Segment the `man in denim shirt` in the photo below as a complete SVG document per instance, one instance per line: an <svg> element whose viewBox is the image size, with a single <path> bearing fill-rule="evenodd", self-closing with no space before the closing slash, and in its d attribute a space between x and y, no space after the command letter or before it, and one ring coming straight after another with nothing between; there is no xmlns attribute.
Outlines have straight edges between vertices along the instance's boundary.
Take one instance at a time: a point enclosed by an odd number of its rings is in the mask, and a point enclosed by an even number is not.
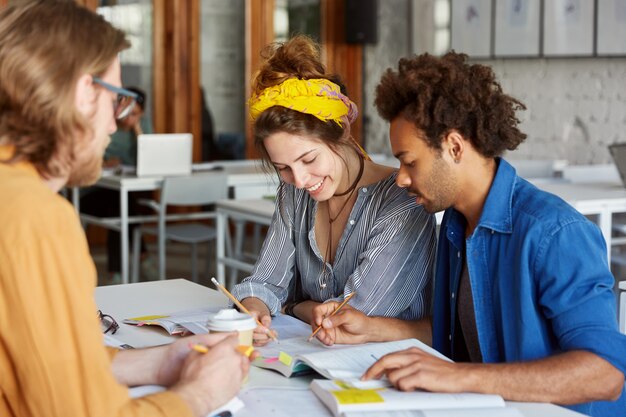
<svg viewBox="0 0 626 417"><path fill-rule="evenodd" d="M498 155L515 148L527 137L517 128L516 110L526 109L519 101L503 93L490 67L466 64L466 55L450 53L441 58L426 55L400 60L398 72L388 70L377 89L376 105L381 116L390 122L391 148L401 163L397 184L406 188L430 212L446 210L439 235L432 329L432 345L457 363L443 361L414 348L383 357L366 372L365 379L387 376L394 385L403 390L425 389L431 391L496 393L509 400L558 403L591 416L626 416L624 377L626 370L626 336L618 333L613 283L606 256L606 245L598 228L560 198L542 191L516 175L515 169ZM322 321L327 312L320 309L315 319L325 327L319 339L326 343L348 342L369 334L377 334L377 339L411 337L410 326L399 327L378 318L367 318L351 309Z"/></svg>

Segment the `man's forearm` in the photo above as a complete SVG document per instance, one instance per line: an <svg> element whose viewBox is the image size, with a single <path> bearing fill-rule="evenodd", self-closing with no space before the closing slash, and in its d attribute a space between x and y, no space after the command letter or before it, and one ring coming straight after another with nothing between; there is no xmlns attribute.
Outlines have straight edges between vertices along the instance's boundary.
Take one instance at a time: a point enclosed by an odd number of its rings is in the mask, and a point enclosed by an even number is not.
<svg viewBox="0 0 626 417"><path fill-rule="evenodd" d="M370 327L372 330L368 337L368 342L382 342L406 339L411 338L416 338L430 346L432 343L432 337L431 322L429 317L415 320L404 320L395 318L383 317L371 317L372 323Z"/></svg>
<svg viewBox="0 0 626 417"><path fill-rule="evenodd" d="M158 383L156 374L158 366L161 362L165 351L165 347L154 347L156 348L122 350L114 356L112 363L112 371L117 381L121 384L128 386L134 386Z"/></svg>
<svg viewBox="0 0 626 417"><path fill-rule="evenodd" d="M567 405L600 400L615 400L622 392L624 381L624 375L607 361L592 353L584 351L572 351L536 361L520 363L498 364L458 364L464 367L466 386L469 391L498 394L509 400L520 401L547 402Z"/></svg>

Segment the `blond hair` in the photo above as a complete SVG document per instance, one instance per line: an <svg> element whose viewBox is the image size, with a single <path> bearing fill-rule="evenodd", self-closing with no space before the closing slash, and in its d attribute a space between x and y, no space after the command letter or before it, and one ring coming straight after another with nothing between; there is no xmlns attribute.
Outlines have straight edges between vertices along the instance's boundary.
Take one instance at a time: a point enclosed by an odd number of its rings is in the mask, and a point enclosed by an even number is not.
<svg viewBox="0 0 626 417"><path fill-rule="evenodd" d="M33 164L44 177L62 176L69 172L77 148L85 143L92 133L88 121L77 109L75 104L76 84L81 75L88 74L100 76L109 68L119 52L130 46L123 32L113 27L100 16L70 1L52 0L38 0L9 5L0 11L0 145L10 145L14 147L13 157L6 162L27 161Z"/></svg>

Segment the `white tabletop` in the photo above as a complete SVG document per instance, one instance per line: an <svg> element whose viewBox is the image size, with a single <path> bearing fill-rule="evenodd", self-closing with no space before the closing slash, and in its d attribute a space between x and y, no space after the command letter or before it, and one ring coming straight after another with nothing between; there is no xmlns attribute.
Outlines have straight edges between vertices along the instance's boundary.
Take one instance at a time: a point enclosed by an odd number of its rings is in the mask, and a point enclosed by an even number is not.
<svg viewBox="0 0 626 417"><path fill-rule="evenodd" d="M97 287L95 291L96 303L102 311L113 316L120 324L120 328L115 335L119 340L135 347L152 346L171 342L175 338L166 334L162 329L154 327L138 327L121 323L124 318L146 315L168 313L202 307L226 305L227 301L226 297L208 288L183 279L170 280L111 286ZM267 370L251 367L249 379L243 387L307 388L312 377L304 377L286 378L275 372ZM519 409L525 417L573 417L582 415L551 404L507 402L507 405ZM331 417L331 412L320 414L320 417Z"/></svg>

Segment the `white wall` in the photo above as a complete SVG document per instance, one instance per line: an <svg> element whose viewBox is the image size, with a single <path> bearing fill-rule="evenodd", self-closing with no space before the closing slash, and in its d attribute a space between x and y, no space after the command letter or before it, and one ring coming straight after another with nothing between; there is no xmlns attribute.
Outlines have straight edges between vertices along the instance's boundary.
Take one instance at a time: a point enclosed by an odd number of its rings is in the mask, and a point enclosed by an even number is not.
<svg viewBox="0 0 626 417"><path fill-rule="evenodd" d="M548 158L568 160L572 164L608 163L612 161L605 145L618 141L626 142L626 58L522 59L506 59L477 61L493 67L505 92L519 99L526 104L528 111L518 113L522 129L529 137L514 153L515 158L542 159ZM411 10L415 11L415 7L426 7L431 0L413 0L413 7L410 0L387 0L379 2L379 41L377 45L366 46L364 55L365 101L364 112L367 119L365 137L365 144L370 152L389 152L386 123L380 119L373 105L375 88L384 70L389 67L396 68L398 57L413 53L411 43L416 44L416 48L424 48L417 40L428 40L428 34L432 27L428 27L427 20L413 20L416 24L413 30L426 32L422 38L418 32L412 42Z"/></svg>

